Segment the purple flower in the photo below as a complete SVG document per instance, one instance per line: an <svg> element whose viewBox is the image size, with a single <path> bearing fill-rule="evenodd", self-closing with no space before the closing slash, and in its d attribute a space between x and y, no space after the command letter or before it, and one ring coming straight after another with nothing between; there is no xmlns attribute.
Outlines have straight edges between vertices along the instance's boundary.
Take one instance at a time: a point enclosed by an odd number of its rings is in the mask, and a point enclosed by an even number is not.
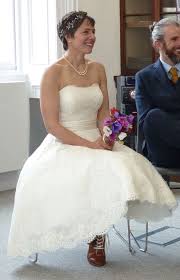
<svg viewBox="0 0 180 280"><path fill-rule="evenodd" d="M112 128L111 128L113 133L117 134L118 133L120 132L122 128L122 124L118 121L116 121L112 124Z"/></svg>
<svg viewBox="0 0 180 280"><path fill-rule="evenodd" d="M114 113L114 117L117 118L120 116L119 112L115 111Z"/></svg>

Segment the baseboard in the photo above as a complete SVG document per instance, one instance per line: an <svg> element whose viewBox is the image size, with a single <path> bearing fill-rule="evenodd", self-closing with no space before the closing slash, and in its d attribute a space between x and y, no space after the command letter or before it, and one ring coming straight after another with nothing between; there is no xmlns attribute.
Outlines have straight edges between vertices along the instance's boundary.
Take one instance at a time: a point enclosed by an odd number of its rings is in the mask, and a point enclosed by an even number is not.
<svg viewBox="0 0 180 280"><path fill-rule="evenodd" d="M0 173L0 191L2 191L14 189L16 188L17 181L19 176L19 171L10 171L12 172Z"/></svg>

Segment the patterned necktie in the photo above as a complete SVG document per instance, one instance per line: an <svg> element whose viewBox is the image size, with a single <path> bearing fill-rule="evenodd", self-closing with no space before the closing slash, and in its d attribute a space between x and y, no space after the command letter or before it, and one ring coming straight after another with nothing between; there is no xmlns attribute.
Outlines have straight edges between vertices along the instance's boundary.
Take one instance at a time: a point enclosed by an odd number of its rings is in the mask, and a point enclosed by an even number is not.
<svg viewBox="0 0 180 280"><path fill-rule="evenodd" d="M171 75L171 79L173 83L176 83L177 82L179 77L178 76L178 72L176 67L171 67L171 70L170 68L169 72Z"/></svg>

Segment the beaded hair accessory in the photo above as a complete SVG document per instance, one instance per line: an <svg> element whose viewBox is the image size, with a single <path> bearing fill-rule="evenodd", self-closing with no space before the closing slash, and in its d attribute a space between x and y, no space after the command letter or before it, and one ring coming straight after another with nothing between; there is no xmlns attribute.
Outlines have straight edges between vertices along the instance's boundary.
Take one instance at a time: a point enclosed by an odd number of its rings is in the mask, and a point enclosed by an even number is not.
<svg viewBox="0 0 180 280"><path fill-rule="evenodd" d="M75 16L72 20L68 20L67 23L68 24L66 24L64 29L61 29L60 34L61 37L64 37L65 36L67 31L73 30L78 22L82 20L84 18L84 14L79 14Z"/></svg>

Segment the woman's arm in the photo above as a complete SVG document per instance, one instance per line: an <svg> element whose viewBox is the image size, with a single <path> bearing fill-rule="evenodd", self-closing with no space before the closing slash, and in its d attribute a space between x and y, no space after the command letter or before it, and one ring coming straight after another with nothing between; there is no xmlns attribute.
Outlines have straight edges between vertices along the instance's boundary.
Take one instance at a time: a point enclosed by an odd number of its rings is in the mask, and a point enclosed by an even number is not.
<svg viewBox="0 0 180 280"><path fill-rule="evenodd" d="M101 133L102 137L101 136L101 141L106 142L106 143L108 147L107 149L112 150L114 143L110 142L109 141L107 137L106 136L103 140L103 133L104 135L103 128L103 122L105 118L109 116L109 100L107 86L107 80L104 66L100 64L98 64L99 82L100 88L102 92L103 96L103 101L101 106L98 112L98 117L97 115L98 123L98 127Z"/></svg>
<svg viewBox="0 0 180 280"><path fill-rule="evenodd" d="M60 103L59 98L59 90L60 86L58 82L61 73L60 69L61 65L53 65L46 71L42 79L41 86L40 103L42 116L47 132L53 135L65 144L75 145L79 146L83 146L96 149L105 149L105 145L101 143L101 145L98 141L92 142L87 140L79 136L63 126L61 124L59 120Z"/></svg>
<svg viewBox="0 0 180 280"><path fill-rule="evenodd" d="M101 133L103 136L103 122L105 118L109 116L109 100L107 86L107 80L105 70L103 65L99 64L98 65L99 81L100 88L102 92L103 96L103 102L98 112L98 126Z"/></svg>

